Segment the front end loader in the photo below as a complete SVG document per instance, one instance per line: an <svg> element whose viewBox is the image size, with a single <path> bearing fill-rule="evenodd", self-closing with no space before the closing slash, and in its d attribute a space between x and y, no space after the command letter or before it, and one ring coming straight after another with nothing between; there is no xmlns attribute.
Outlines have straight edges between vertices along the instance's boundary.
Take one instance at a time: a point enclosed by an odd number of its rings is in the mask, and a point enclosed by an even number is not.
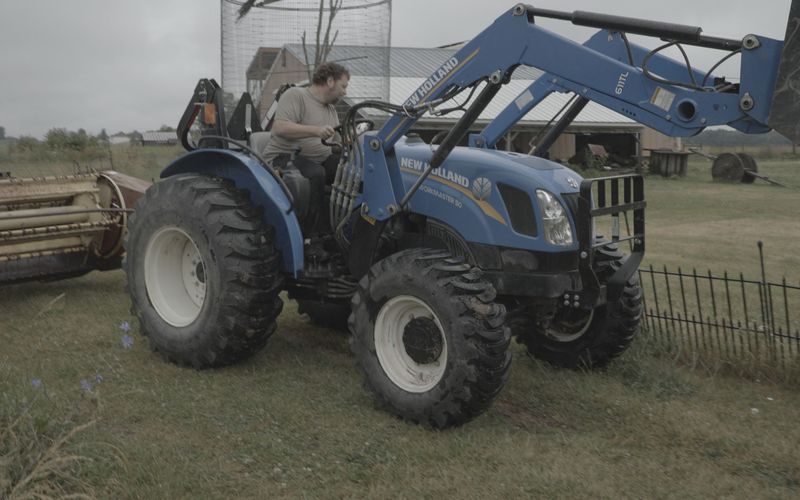
<svg viewBox="0 0 800 500"><path fill-rule="evenodd" d="M515 335L532 356L563 367L601 367L626 350L639 330L644 304L636 273L645 251L645 202L643 178L636 174L590 179L544 158L550 146L591 100L670 136L691 136L712 125L727 125L747 133L762 133L774 128L797 141L797 53L798 1L792 3L786 42L749 34L738 40L707 36L697 27L583 12L559 12L517 3L446 61L402 104L366 100L352 106L340 124L342 158L323 199L309 197L309 180L291 163L279 170L261 159L259 123L246 96L229 123L224 119L220 89L213 81L201 80L181 122L183 142L190 152L163 170L163 180L148 190L131 219L125 266L134 309L153 349L169 361L201 368L221 366L247 358L263 346L275 331L284 289L294 298L350 309L348 328L357 365L378 406L405 420L439 428L462 424L484 412L503 388L510 364L509 341ZM497 142L516 123L552 93L572 94L572 103L540 141L533 156L498 150ZM741 57L739 82L664 56L662 50L675 45L694 45ZM485 127L475 131L476 120L520 66L532 66L544 72ZM442 114L462 113L440 144L429 144L409 131L424 113ZM536 24L544 16L600 29L583 45L559 36ZM380 130L365 130L358 113L368 107L389 115ZM628 33L664 39L664 45L654 51L630 42ZM201 117L199 142L192 143L188 130L196 117ZM309 224L308 213L325 213L329 216L320 224ZM464 105L450 105L459 95Z"/></svg>

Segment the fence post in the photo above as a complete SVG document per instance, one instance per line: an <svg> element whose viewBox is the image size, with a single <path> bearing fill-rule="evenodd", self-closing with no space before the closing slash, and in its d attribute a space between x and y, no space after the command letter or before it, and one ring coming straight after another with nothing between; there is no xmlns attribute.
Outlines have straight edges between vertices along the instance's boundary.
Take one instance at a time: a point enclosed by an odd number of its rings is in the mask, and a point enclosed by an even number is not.
<svg viewBox="0 0 800 500"><path fill-rule="evenodd" d="M741 322L737 322L737 336L739 340L740 348L740 355L741 357L744 353L744 341L742 337L742 333Z"/></svg>
<svg viewBox="0 0 800 500"><path fill-rule="evenodd" d="M717 317L718 317L715 293L712 274L710 269L708 269L707 274L708 274L709 288L712 302L712 306L713 316L716 321Z"/></svg>
<svg viewBox="0 0 800 500"><path fill-rule="evenodd" d="M664 337L665 331L661 324L661 320L659 312L660 308L660 305L658 297L657 288L655 282L655 275L654 270L652 264L649 267L649 273L652 287L653 291L653 300L655 308L657 321L654 322L656 326L654 327L659 329L662 340L662 342Z"/></svg>
<svg viewBox="0 0 800 500"><path fill-rule="evenodd" d="M740 276L739 280L741 285L742 298L743 304L743 310L745 317L745 324L749 324L749 315L747 305L746 289L744 280L743 273L740 272ZM731 315L731 317L731 323L733 320Z"/></svg>
<svg viewBox="0 0 800 500"><path fill-rule="evenodd" d="M789 310L788 299L788 292L786 279L785 275L782 280L783 295L784 301L784 307L786 323L786 327L787 335L791 335L791 330Z"/></svg>
<svg viewBox="0 0 800 500"><path fill-rule="evenodd" d="M682 271L681 267L679 267L678 272L680 288L681 296L683 307L684 317L688 321L688 317L689 317L687 305L686 301L685 290ZM687 324L687 337L689 333L688 322Z"/></svg>
<svg viewBox="0 0 800 500"><path fill-rule="evenodd" d="M762 322L767 330L769 330L769 308L767 300L766 279L765 266L763 254L763 242L759 240L757 244L759 251L759 255L761 271L761 281L759 285L759 291L761 303Z"/></svg>
<svg viewBox="0 0 800 500"><path fill-rule="evenodd" d="M669 282L669 275L665 264L663 267L666 287L671 321L673 330L675 329L675 315L672 300L670 283ZM681 326L679 323L679 327Z"/></svg>
<svg viewBox="0 0 800 500"><path fill-rule="evenodd" d="M728 334L729 330L724 319L722 324L723 328L723 336L726 341L726 350L729 356L735 358L736 354L735 343L731 337L730 339ZM732 337L732 332L733 326L731 323L730 328L731 336Z"/></svg>
<svg viewBox="0 0 800 500"><path fill-rule="evenodd" d="M732 318L732 308L730 291L729 286L729 278L727 270L724 273L724 282L726 291L726 295L728 310L729 318Z"/></svg>
<svg viewBox="0 0 800 500"><path fill-rule="evenodd" d="M759 336L756 331L752 333L754 333L753 335L755 343L755 356L759 363L763 363L762 354L761 356L760 349L759 340Z"/></svg>

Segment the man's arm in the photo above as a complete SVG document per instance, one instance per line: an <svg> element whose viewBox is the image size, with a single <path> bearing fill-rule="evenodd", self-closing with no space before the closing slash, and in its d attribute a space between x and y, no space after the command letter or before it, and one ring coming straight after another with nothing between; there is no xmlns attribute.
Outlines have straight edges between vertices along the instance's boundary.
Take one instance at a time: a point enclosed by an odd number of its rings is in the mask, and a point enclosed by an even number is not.
<svg viewBox="0 0 800 500"><path fill-rule="evenodd" d="M272 127L272 133L289 140L295 140L313 137L318 137L322 139L328 139L334 136L335 132L332 126L324 126L302 125L286 120L280 119L276 119Z"/></svg>

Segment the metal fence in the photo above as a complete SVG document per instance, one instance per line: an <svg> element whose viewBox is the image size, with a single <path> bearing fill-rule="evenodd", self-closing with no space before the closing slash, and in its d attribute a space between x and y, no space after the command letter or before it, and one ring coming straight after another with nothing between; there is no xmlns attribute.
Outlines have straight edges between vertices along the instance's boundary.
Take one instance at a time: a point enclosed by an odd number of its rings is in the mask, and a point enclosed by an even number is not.
<svg viewBox="0 0 800 500"><path fill-rule="evenodd" d="M654 342L668 349L691 355L693 359L728 363L738 367L798 374L800 368L800 284L790 283L785 277L779 282L767 281L763 254L760 250L761 278L757 279L744 278L744 274L732 275L726 271L720 275L708 271L704 273L669 270L665 265L659 269L652 266L640 269L639 276L644 293L646 314L644 328Z"/></svg>

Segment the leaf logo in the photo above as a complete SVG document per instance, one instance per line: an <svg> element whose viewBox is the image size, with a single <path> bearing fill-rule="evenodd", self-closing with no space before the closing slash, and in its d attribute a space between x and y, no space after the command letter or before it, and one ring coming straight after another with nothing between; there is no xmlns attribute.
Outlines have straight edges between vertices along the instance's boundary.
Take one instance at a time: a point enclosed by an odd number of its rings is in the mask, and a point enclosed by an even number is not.
<svg viewBox="0 0 800 500"><path fill-rule="evenodd" d="M492 191L492 182L488 179L484 177L481 177L474 180L472 184L472 192L476 199L480 201L484 201L491 195Z"/></svg>

